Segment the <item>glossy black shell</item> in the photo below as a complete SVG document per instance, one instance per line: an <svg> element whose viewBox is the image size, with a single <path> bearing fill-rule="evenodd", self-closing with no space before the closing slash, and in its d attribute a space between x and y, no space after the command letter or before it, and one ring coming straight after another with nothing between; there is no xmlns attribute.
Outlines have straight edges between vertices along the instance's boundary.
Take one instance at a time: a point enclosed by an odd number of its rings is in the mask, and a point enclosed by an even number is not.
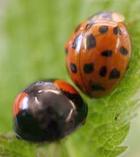
<svg viewBox="0 0 140 157"><path fill-rule="evenodd" d="M82 124L83 124L86 118L87 114L88 111L87 106L78 93L74 93L74 94L67 91L62 91L64 90L60 89L53 83L55 81L39 81L32 84L28 87L22 92L28 94L23 99L21 104L20 105L18 113L15 114L14 119L14 126L17 137L20 138L30 141L37 142L49 141L49 142L58 140L64 137L72 132L78 127Z"/></svg>

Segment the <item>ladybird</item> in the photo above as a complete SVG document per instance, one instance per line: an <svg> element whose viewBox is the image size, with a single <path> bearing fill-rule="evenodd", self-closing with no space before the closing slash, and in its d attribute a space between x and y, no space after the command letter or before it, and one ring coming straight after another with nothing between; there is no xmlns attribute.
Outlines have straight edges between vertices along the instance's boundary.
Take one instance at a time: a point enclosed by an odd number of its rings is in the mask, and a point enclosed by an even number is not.
<svg viewBox="0 0 140 157"><path fill-rule="evenodd" d="M82 22L77 27L72 35L68 41L65 45L66 59L66 65L69 73L74 83L86 94L91 97L99 97L104 96L113 90L123 77L128 67L128 65L131 55L131 43L129 35L126 26L124 22L124 18L122 15L115 12L102 12L90 17L86 20Z"/></svg>
<svg viewBox="0 0 140 157"><path fill-rule="evenodd" d="M33 142L43 142L47 141L50 142L54 141L59 140L64 137L71 133L78 127L84 124L87 115L88 109L86 104L82 98L79 94L71 85L66 82L62 80L58 80L52 79L54 80L38 81L32 84L18 94L14 103L13 107L14 127L17 138L22 139Z"/></svg>

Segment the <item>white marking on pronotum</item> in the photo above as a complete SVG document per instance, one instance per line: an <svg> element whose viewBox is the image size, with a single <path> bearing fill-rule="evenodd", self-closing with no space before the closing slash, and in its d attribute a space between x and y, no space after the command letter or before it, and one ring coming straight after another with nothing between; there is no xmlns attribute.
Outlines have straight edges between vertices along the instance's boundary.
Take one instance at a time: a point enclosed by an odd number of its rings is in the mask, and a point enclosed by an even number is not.
<svg viewBox="0 0 140 157"><path fill-rule="evenodd" d="M73 111L77 109L76 108L74 104L71 100L69 100L70 104L71 104L72 108L69 113L66 119L66 123L67 121L68 123L71 118Z"/></svg>
<svg viewBox="0 0 140 157"><path fill-rule="evenodd" d="M23 100L22 105L21 105L23 110L24 110L28 109L28 105L29 107L28 102L28 97L26 96Z"/></svg>

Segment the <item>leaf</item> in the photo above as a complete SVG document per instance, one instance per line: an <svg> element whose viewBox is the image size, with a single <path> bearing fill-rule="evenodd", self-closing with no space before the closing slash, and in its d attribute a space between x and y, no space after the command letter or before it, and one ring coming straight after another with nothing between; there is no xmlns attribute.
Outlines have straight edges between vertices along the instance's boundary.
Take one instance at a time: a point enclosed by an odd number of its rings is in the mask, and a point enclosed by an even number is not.
<svg viewBox="0 0 140 157"><path fill-rule="evenodd" d="M0 156L7 157L23 157L27 156L25 157L35 156L36 152L35 145L29 144L29 143L17 140L14 138L15 139L11 139L11 137L7 136L8 137L1 135L0 138ZM22 151L23 153L23 154L21 153Z"/></svg>
<svg viewBox="0 0 140 157"><path fill-rule="evenodd" d="M30 156L45 157L109 157L116 157L128 148L121 145L128 133L131 120L135 114L140 102L139 96L140 86L140 68L140 64L139 60L140 56L140 48L139 44L140 40L140 23L139 16L140 0L134 0L122 0L68 0L70 1L42 0L38 1L32 0L11 0L4 14L5 15L1 24L1 41L0 46L1 50L0 67L1 74L0 83L0 105L0 113L1 126L0 130L2 134L0 137L0 156L9 157L26 157ZM5 132L10 132L12 123L11 110L11 105L13 102L14 98L18 92L32 82L44 78L61 78L70 81L70 80L65 67L64 50L63 46L70 34L78 23L82 20L93 14L105 10L110 10L119 12L124 14L130 35L132 39L133 49L132 58L127 72L124 78L113 92L107 96L99 99L90 99L83 95L89 106L89 113L85 125L63 140L57 143L39 145L17 140L14 138L5 137ZM4 107L5 112L2 111Z"/></svg>

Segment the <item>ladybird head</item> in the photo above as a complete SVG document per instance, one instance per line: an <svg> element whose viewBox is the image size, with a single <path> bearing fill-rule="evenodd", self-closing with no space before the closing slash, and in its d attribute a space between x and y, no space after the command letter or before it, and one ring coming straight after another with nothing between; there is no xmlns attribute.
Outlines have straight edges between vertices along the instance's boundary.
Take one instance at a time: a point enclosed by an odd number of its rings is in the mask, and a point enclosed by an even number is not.
<svg viewBox="0 0 140 157"><path fill-rule="evenodd" d="M123 23L125 19L124 20L124 16L118 13L114 12L102 12L98 13L90 17L89 16L89 21L96 22L94 23L102 21L107 21L112 22L110 21L117 23Z"/></svg>

